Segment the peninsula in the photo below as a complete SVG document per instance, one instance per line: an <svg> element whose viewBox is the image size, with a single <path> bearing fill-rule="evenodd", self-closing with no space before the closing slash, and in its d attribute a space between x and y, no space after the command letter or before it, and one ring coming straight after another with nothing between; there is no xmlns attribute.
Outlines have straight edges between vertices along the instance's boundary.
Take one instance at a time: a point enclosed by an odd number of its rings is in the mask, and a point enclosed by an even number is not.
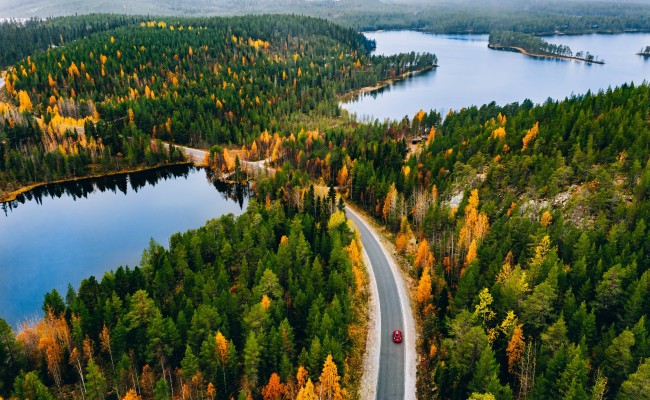
<svg viewBox="0 0 650 400"><path fill-rule="evenodd" d="M574 55L572 51L568 46L549 43L533 35L516 32L500 31L490 33L488 44L489 49L518 52L532 57L566 59L579 61L596 64L604 64L604 60L600 60L597 56L587 52L579 51Z"/></svg>

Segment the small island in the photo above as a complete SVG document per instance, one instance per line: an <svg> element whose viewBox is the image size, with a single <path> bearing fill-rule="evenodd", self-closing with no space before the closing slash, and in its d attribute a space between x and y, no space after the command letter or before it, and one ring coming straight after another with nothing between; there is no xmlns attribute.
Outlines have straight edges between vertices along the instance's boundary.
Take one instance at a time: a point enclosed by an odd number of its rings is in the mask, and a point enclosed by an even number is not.
<svg viewBox="0 0 650 400"><path fill-rule="evenodd" d="M635 54L648 58L646 57L650 57L650 46L645 46L647 47L643 48L637 53Z"/></svg>
<svg viewBox="0 0 650 400"><path fill-rule="evenodd" d="M568 59L590 63L599 64L604 64L604 60L600 60L599 57L588 52L579 51L574 55L572 51L568 46L564 45L551 44L538 37L529 34L507 31L498 31L490 33L488 45L490 49L519 52L526 55L534 57Z"/></svg>

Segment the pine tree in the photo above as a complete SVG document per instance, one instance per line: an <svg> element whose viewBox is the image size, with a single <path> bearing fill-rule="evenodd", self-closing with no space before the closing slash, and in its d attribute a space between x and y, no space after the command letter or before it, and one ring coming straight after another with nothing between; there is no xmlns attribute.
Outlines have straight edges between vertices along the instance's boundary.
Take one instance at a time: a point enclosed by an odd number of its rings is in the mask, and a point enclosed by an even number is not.
<svg viewBox="0 0 650 400"><path fill-rule="evenodd" d="M256 334L251 331L247 337L244 349L244 374L249 383L253 388L257 386L258 380L259 364L261 360L261 353L262 349L258 342Z"/></svg>
<svg viewBox="0 0 650 400"><path fill-rule="evenodd" d="M606 349L605 354L604 372L606 373L611 389L616 390L630 372L633 360L632 352L632 348L635 344L635 338L633 333L626 329L619 335L613 339L611 345Z"/></svg>
<svg viewBox="0 0 650 400"><path fill-rule="evenodd" d="M481 353L480 357L476 363L473 376L468 384L467 389L470 393L475 392L487 392L492 394L498 399L509 399L513 397L509 387L502 386L499 381L499 366L496 361L492 348L487 344Z"/></svg>
<svg viewBox="0 0 650 400"><path fill-rule="evenodd" d="M48 389L40 380L36 372L31 372L26 374L20 373L16 378L14 382L14 389L13 396L19 399L42 400L53 400L54 398L50 393Z"/></svg>
<svg viewBox="0 0 650 400"><path fill-rule="evenodd" d="M623 382L616 398L618 400L627 400L646 399L650 398L650 357L642 362L639 366L636 372L630 375L627 380Z"/></svg>
<svg viewBox="0 0 650 400"><path fill-rule="evenodd" d="M90 359L87 364L86 369L86 388L87 400L102 400L105 398L106 388L107 390L106 380L104 376L99 368L95 363L93 359Z"/></svg>

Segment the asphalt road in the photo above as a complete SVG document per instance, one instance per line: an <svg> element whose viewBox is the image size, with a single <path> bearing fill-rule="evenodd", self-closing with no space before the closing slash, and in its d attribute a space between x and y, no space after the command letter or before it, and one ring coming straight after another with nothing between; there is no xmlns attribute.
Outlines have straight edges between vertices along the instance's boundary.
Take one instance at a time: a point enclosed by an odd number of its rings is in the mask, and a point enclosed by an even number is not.
<svg viewBox="0 0 650 400"><path fill-rule="evenodd" d="M392 331L398 329L404 332L405 328L401 302L393 273L379 243L371 233L366 225L349 211L347 215L357 226L361 235L361 240L370 260L376 280L379 300L381 319L381 330L380 361L377 385L377 400L400 400L405 398L405 347L406 339L400 344L392 343Z"/></svg>

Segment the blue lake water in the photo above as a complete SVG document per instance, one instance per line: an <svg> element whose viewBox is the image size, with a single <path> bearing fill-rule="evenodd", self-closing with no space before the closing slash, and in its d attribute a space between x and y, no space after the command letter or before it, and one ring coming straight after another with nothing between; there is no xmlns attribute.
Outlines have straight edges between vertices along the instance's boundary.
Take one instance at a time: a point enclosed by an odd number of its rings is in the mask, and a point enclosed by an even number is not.
<svg viewBox="0 0 650 400"><path fill-rule="evenodd" d="M588 51L605 60L605 65L590 65L582 62L565 60L532 58L518 53L487 49L488 35L435 35L411 31L366 32L367 37L377 41L376 53L385 55L403 52L431 52L437 55L440 66L432 71L412 77L344 104L344 108L359 118L400 119L406 115L411 117L421 109L442 111L443 117L448 110L489 103L505 104L529 99L536 103L545 102L547 98L562 99L568 96L620 85L627 82L641 83L650 77L650 60L634 54L650 43L650 34L589 35L577 36L558 36L543 38L552 43L568 45L573 52Z"/></svg>
<svg viewBox="0 0 650 400"><path fill-rule="evenodd" d="M0 215L0 316L14 326L26 318L42 314L41 308L45 293L55 288L64 296L69 282L76 290L82 279L94 275L99 281L105 272L123 265L136 266L151 238L166 246L172 233L200 227L209 219L230 213L241 214L247 203L245 189L209 182L205 170L187 166L176 166L166 168L105 178L52 185L37 189L11 203L4 203Z"/></svg>

